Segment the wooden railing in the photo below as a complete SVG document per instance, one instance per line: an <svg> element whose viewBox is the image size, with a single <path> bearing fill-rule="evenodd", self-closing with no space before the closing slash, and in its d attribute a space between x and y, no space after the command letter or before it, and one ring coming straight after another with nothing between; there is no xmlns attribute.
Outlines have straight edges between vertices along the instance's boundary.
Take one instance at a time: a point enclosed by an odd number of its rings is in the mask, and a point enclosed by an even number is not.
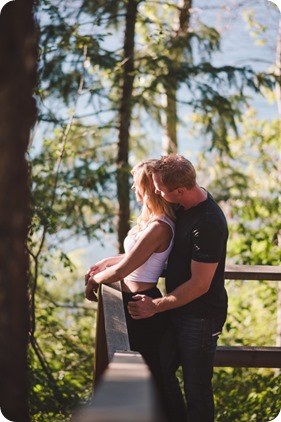
<svg viewBox="0 0 281 422"><path fill-rule="evenodd" d="M218 346L215 361L215 366L220 367L245 367L268 368L281 368L281 348L275 347L240 346ZM281 281L281 266L253 265L227 265L225 272L225 279L232 280L250 280Z"/></svg>
<svg viewBox="0 0 281 422"><path fill-rule="evenodd" d="M140 354L130 351L120 283L109 285L103 285L99 292L99 304L98 308L96 342L94 368L94 393L91 405L83 408L73 416L72 422L107 422L111 421L134 422L163 422L165 418L159 405L150 372ZM275 368L281 368L281 347L234 346L228 347L218 346L215 362L215 366ZM281 266L266 266L230 265L226 267L225 278L231 280L268 280L281 281Z"/></svg>
<svg viewBox="0 0 281 422"><path fill-rule="evenodd" d="M102 285L99 291L95 354L94 365L94 393L91 405L83 407L73 415L72 422L166 422L161 409L150 371L140 354L130 350L120 282L109 285Z"/></svg>

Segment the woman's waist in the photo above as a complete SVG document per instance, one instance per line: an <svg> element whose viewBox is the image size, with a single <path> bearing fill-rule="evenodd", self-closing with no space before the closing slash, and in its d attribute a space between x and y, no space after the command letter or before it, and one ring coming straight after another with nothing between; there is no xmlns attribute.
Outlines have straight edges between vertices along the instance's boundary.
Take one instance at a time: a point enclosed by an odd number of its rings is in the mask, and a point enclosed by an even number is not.
<svg viewBox="0 0 281 422"><path fill-rule="evenodd" d="M136 281L132 281L128 280L125 278L125 279L121 281L122 289L122 291L132 293L137 293L142 292L146 290L149 290L155 287L157 283L153 282Z"/></svg>

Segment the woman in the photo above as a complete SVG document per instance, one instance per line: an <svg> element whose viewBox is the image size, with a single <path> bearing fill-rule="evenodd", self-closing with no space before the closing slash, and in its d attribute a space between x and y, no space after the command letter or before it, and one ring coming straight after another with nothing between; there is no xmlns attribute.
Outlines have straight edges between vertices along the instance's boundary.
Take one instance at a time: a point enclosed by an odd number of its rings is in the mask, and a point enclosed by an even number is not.
<svg viewBox="0 0 281 422"><path fill-rule="evenodd" d="M132 350L140 352L150 368L160 389L161 386L160 361L159 356L161 339L166 327L166 314L162 313L146 319L134 320L128 312L127 307L128 303L137 292L154 298L161 297L161 292L156 286L160 275L163 271L168 256L172 248L174 236L174 214L170 205L161 196L156 195L150 170L156 160L150 160L141 163L133 168L132 173L134 182L132 188L135 192L137 201L143 204L141 213L137 220L136 224L129 232L124 242L125 253L117 256L104 259L92 266L85 276L86 286L85 296L90 300L96 300L95 293L100 283L110 283L122 280L122 291L130 345Z"/></svg>

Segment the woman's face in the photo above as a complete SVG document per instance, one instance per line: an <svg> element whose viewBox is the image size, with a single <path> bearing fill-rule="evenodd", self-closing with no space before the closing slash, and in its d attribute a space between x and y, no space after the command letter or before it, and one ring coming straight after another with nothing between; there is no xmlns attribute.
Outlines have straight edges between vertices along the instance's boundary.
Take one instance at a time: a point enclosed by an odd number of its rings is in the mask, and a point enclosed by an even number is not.
<svg viewBox="0 0 281 422"><path fill-rule="evenodd" d="M134 190L137 202L142 203L143 203L143 197L144 193L143 190L140 185L140 172L135 172L133 175L133 184L131 188L133 190Z"/></svg>

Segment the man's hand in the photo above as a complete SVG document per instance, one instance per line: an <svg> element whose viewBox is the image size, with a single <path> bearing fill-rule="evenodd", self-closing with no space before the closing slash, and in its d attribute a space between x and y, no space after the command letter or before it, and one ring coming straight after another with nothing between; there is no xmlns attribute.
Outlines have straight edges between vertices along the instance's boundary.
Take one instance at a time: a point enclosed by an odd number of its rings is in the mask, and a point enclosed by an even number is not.
<svg viewBox="0 0 281 422"><path fill-rule="evenodd" d="M157 308L152 298L144 295L139 294L135 294L137 295L133 296L134 301L129 302L128 305L128 311L133 319L140 319L147 318L152 316L157 313Z"/></svg>

